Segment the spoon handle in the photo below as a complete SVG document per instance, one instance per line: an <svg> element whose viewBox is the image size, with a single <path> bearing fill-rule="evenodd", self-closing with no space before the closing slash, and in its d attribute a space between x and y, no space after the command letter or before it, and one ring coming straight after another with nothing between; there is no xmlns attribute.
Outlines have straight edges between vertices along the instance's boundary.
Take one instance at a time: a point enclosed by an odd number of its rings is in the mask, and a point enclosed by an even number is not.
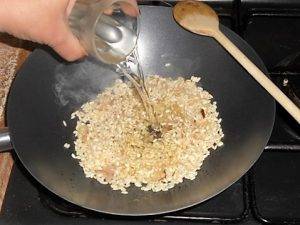
<svg viewBox="0 0 300 225"><path fill-rule="evenodd" d="M250 74L251 74L253 78L277 100L298 123L300 123L300 109L281 91L263 72L253 63L248 59L248 57L239 50L221 31L215 31L212 36L231 54Z"/></svg>

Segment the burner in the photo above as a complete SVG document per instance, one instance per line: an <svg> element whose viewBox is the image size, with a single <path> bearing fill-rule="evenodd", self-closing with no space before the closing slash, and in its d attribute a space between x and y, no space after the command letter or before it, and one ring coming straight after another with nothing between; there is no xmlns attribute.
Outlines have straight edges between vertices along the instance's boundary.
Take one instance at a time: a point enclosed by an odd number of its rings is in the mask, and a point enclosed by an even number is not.
<svg viewBox="0 0 300 225"><path fill-rule="evenodd" d="M291 77L290 79L286 77L282 77L280 80L282 84L282 89L295 104L299 107L300 107L300 74L299 77Z"/></svg>
<svg viewBox="0 0 300 225"><path fill-rule="evenodd" d="M300 204L300 197L299 193L300 187L298 172L300 168L300 152L264 152L259 160L252 169L251 182L252 183L250 193L252 199L251 204L253 210L256 217L264 223L275 224L300 224L300 218L299 212Z"/></svg>
<svg viewBox="0 0 300 225"><path fill-rule="evenodd" d="M300 74L298 75L287 75L286 73L282 73L284 74L275 75L275 82L286 95L299 107L300 107ZM289 135L292 136L299 144L300 138L300 127L294 119L279 105L277 105L278 114L281 118L281 124Z"/></svg>

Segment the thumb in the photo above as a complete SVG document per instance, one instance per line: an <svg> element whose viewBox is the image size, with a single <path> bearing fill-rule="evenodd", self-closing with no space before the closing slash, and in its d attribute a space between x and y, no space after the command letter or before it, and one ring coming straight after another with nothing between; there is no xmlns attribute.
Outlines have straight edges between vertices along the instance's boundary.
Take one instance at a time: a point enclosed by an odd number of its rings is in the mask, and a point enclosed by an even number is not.
<svg viewBox="0 0 300 225"><path fill-rule="evenodd" d="M81 58L85 56L87 54L86 53L83 47L78 40L71 31L69 27L64 23L59 27L58 28L58 36L53 39L52 43L50 43L50 46L62 57L68 61L73 61Z"/></svg>

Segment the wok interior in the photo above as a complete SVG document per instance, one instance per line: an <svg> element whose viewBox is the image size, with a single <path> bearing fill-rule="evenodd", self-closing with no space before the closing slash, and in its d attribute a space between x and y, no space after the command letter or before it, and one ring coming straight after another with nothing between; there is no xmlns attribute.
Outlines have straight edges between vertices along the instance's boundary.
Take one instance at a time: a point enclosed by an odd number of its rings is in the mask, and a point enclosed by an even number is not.
<svg viewBox="0 0 300 225"><path fill-rule="evenodd" d="M129 194L125 195L111 189L109 185L103 185L92 179L85 178L83 171L76 160L71 157L74 147L68 150L63 148L65 142L71 143L74 139L73 132L76 125L76 120L70 120L71 113L104 89L112 84L119 76L108 67L91 59L77 63L67 64L56 58L50 50L36 50L22 68L13 85L8 103L8 121L15 149L22 162L35 178L54 193L67 200L83 207L106 213L126 215L148 215L168 212L190 206L203 201L215 195L240 178L258 158L269 137L274 119L274 102L256 82L212 39L195 35L183 30L173 21L170 9L163 7L145 7L142 10L141 31L139 39L139 50L141 63L145 74L156 74L172 77L182 76L188 78L192 75L202 76L201 85L213 95L218 104L223 130L225 135L224 140L225 145L212 153L205 161L195 180L186 180L169 191L155 193L142 191L136 188L129 188ZM264 69L263 65L252 49L231 31L222 27L227 36L232 40L259 66ZM69 126L64 127L62 123L64 119ZM159 17L161 22L152 22Z"/></svg>

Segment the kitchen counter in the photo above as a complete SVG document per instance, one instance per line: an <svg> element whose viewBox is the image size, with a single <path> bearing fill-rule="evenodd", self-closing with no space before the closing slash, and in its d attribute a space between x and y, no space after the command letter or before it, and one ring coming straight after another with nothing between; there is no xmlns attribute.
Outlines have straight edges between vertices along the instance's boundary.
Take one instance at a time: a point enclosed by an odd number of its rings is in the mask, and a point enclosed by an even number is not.
<svg viewBox="0 0 300 225"><path fill-rule="evenodd" d="M5 124L5 117L4 119L5 111L5 105L8 92L12 81L18 69L22 64L27 57L29 52L28 50L25 50L26 44L22 41L5 34L0 34L0 127L3 127ZM13 163L13 160L10 153L8 152L6 153L1 153L0 156L0 212L5 193Z"/></svg>

